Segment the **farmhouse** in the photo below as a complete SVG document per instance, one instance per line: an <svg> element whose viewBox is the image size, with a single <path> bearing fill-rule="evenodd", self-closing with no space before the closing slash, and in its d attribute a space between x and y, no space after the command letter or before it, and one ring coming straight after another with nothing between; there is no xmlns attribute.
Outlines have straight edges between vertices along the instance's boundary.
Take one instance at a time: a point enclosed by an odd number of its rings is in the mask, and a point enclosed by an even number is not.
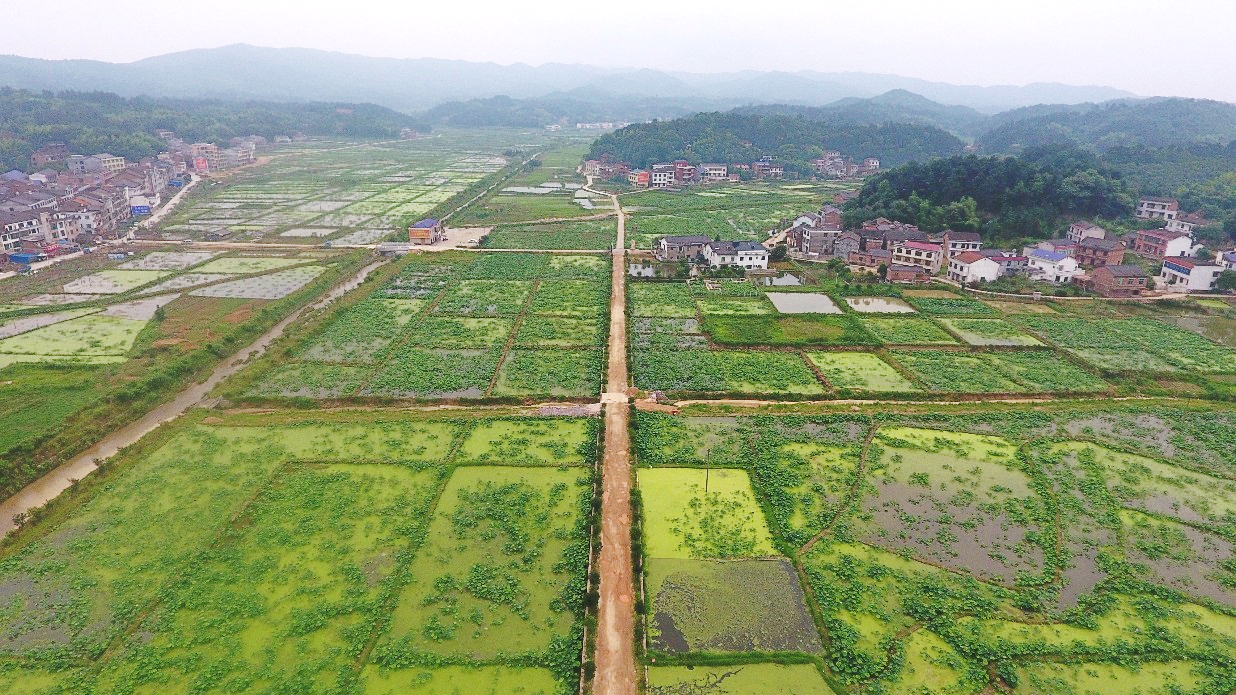
<svg viewBox="0 0 1236 695"><path fill-rule="evenodd" d="M1018 255L1014 252L995 250L985 250L980 253L1000 265L1002 275L1009 275L1022 273L1027 269L1028 259L1025 255Z"/></svg>
<svg viewBox="0 0 1236 695"><path fill-rule="evenodd" d="M880 265L891 265L892 261L892 252L875 247L864 250L853 250L847 255L847 260L850 265L868 267L874 268Z"/></svg>
<svg viewBox="0 0 1236 695"><path fill-rule="evenodd" d="M994 260L984 256L976 251L967 251L950 259L948 265L948 278L954 281L965 284L976 282L988 282L993 281L1001 276L1002 272L1001 265Z"/></svg>
<svg viewBox="0 0 1236 695"><path fill-rule="evenodd" d="M1074 280L1084 288L1092 290L1105 297L1125 297L1140 296L1146 288L1148 283L1148 276L1140 267L1131 265L1109 265L1096 268L1087 275L1078 277Z"/></svg>
<svg viewBox="0 0 1236 695"><path fill-rule="evenodd" d="M944 250L944 257L946 261L959 254L971 251L975 252L980 251L982 247L981 236L974 232L959 232L948 229L940 235L939 240Z"/></svg>
<svg viewBox="0 0 1236 695"><path fill-rule="evenodd" d="M1181 257L1191 255L1193 247L1192 239L1187 233L1158 229L1138 230L1134 242L1134 250L1139 254L1154 259L1160 259L1168 257Z"/></svg>
<svg viewBox="0 0 1236 695"><path fill-rule="evenodd" d="M1167 289L1192 292L1197 291L1209 291L1214 289L1216 280L1224 268L1214 263L1206 263L1198 262L1185 258L1169 258L1164 259L1159 278Z"/></svg>
<svg viewBox="0 0 1236 695"><path fill-rule="evenodd" d="M894 264L888 266L886 279L890 282L899 283L925 283L930 282L931 276L926 269L919 266Z"/></svg>
<svg viewBox="0 0 1236 695"><path fill-rule="evenodd" d="M671 164L654 164L651 170L649 181L649 186L653 188L668 188L675 185L676 171L675 165Z"/></svg>
<svg viewBox="0 0 1236 695"><path fill-rule="evenodd" d="M907 241L893 244L891 250L893 262L900 265L915 265L923 268L932 274L936 273L940 270L943 260L943 247L937 244L918 241Z"/></svg>
<svg viewBox="0 0 1236 695"><path fill-rule="evenodd" d="M1136 209L1135 216L1141 219L1153 219L1172 220L1176 218L1179 212L1179 203L1176 199L1153 197L1143 197L1139 201Z"/></svg>
<svg viewBox="0 0 1236 695"><path fill-rule="evenodd" d="M428 218L418 221L409 227L409 242L422 245L431 245L445 240L445 234L443 226L439 220Z"/></svg>
<svg viewBox="0 0 1236 695"><path fill-rule="evenodd" d="M715 241L704 244L703 255L709 266L715 268L729 266L735 266L747 269L768 269L768 251L761 244L751 241Z"/></svg>
<svg viewBox="0 0 1236 695"><path fill-rule="evenodd" d="M692 236L667 236L658 240L656 257L661 260L671 260L692 259L702 254L704 245L712 241L709 237L700 235Z"/></svg>
<svg viewBox="0 0 1236 695"><path fill-rule="evenodd" d="M705 163L699 167L699 173L701 178L706 181L724 181L728 179L728 168L727 164Z"/></svg>
<svg viewBox="0 0 1236 695"><path fill-rule="evenodd" d="M1079 221L1073 223L1066 234L1067 239L1076 243L1080 243L1085 239L1090 238L1105 239L1107 236L1107 231L1102 227L1086 221Z"/></svg>
<svg viewBox="0 0 1236 695"><path fill-rule="evenodd" d="M1035 249L1028 256L1028 270L1034 278L1057 284L1069 283L1080 272L1077 261L1062 252L1039 249Z"/></svg>
<svg viewBox="0 0 1236 695"><path fill-rule="evenodd" d="M1081 239L1074 254L1075 259L1081 267L1100 267L1110 265L1119 265L1123 262L1125 247L1119 240L1088 236Z"/></svg>

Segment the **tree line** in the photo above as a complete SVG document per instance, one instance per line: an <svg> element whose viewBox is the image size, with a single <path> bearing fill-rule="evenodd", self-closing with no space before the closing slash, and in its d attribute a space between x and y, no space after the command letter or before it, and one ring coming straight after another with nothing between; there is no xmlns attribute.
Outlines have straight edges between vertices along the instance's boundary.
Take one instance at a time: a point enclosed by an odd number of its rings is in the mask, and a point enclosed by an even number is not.
<svg viewBox="0 0 1236 695"><path fill-rule="evenodd" d="M1136 197L1119 173L1104 165L1094 153L1067 145L1053 145L1030 149L1018 157L955 156L924 162L915 162L874 176L865 183L858 196L844 206L845 223L852 227L868 219L883 217L913 224L933 233L949 228L959 231L977 231L994 238L1041 238L1051 236L1062 220L1081 218L1123 219L1133 213Z"/></svg>
<svg viewBox="0 0 1236 695"><path fill-rule="evenodd" d="M428 129L419 119L371 104L241 102L127 98L104 92L37 92L0 87L0 169L28 169L32 152L49 143L65 142L73 153L91 154L105 151L134 160L156 154L167 147L154 133L160 129L171 130L188 142L226 143L232 137L258 135L270 138L299 131L307 135L364 138L396 138L402 128Z"/></svg>
<svg viewBox="0 0 1236 695"><path fill-rule="evenodd" d="M814 174L809 161L823 155L825 149L837 150L856 159L878 157L884 165L894 166L911 161L960 153L964 145L960 139L936 127L893 123L878 125L807 119L797 115L718 113L703 113L686 118L637 124L603 135L594 142L589 157L597 159L607 156L643 168L655 163L683 159L695 163L710 162L729 163L758 161L762 156L773 156L785 169L787 176L809 177Z"/></svg>

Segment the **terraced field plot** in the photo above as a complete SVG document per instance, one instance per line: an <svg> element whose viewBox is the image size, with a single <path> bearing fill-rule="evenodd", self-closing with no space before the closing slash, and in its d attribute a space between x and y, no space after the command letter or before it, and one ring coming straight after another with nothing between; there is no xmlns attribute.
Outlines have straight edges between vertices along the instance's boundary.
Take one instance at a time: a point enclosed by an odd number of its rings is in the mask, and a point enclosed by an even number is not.
<svg viewBox="0 0 1236 695"><path fill-rule="evenodd" d="M814 352L807 356L833 388L880 392L911 392L921 390L875 354L855 352Z"/></svg>
<svg viewBox="0 0 1236 695"><path fill-rule="evenodd" d="M256 371L254 382L236 397L279 398L459 399L491 396L519 398L547 397L586 398L600 392L602 349L609 323L601 317L608 300L608 259L603 257L500 253L484 254L440 253L422 257L409 257L398 272L369 290L370 295L303 335L291 361L271 359Z"/></svg>

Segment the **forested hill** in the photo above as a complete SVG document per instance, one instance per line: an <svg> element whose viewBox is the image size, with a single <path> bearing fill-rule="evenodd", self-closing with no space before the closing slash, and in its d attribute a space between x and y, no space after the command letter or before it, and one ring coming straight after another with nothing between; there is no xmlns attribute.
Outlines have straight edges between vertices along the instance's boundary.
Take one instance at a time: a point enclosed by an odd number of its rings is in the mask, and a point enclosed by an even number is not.
<svg viewBox="0 0 1236 695"><path fill-rule="evenodd" d="M1110 102L1106 104L1065 107L1052 113L1042 113L1035 107L1001 114L993 120L1006 121L981 136L978 141L985 152L1013 152L1020 148L1060 143L1081 145L1103 150L1115 147L1143 147L1156 148L1204 143L1225 145L1236 139L1236 105L1223 102L1191 99L1163 99L1159 100Z"/></svg>
<svg viewBox="0 0 1236 695"><path fill-rule="evenodd" d="M160 129L172 130L185 141L224 142L236 136L260 135L268 138L299 131L308 135L333 135L349 137L397 137L402 127L426 128L419 119L371 104L245 102L131 99L103 92L35 92L0 87L0 170L28 168L31 152L50 142L66 142L74 153L108 152L134 160L153 155L166 147L154 132Z"/></svg>
<svg viewBox="0 0 1236 695"><path fill-rule="evenodd" d="M880 158L883 166L894 166L908 162L959 153L964 145L957 137L935 127L905 124L872 125L807 119L800 116L770 115L744 115L732 113L705 113L686 118L633 125L605 135L594 142L590 158L609 155L638 167L646 167L653 163L682 159L697 162L752 162L764 155L773 155L786 169L787 174L810 175L810 159L820 156L825 148L834 149L857 159L872 156Z"/></svg>
<svg viewBox="0 0 1236 695"><path fill-rule="evenodd" d="M799 115L812 120L868 124L905 123L937 127L962 136L970 137L977 136L988 128L989 116L969 107L941 104L905 90L893 90L884 94L866 99L848 98L823 106L769 105L756 105L737 108L734 112L746 115Z"/></svg>
<svg viewBox="0 0 1236 695"><path fill-rule="evenodd" d="M1133 213L1134 196L1118 174L1106 168L1093 153L1070 146L1049 146L1031 149L1016 157L959 156L906 165L874 176L865 183L859 196L845 205L844 214L847 225L854 225L879 216L919 225L930 232L950 228L960 231L982 231L987 238L1030 238L1050 236L1062 219L1127 217Z"/></svg>

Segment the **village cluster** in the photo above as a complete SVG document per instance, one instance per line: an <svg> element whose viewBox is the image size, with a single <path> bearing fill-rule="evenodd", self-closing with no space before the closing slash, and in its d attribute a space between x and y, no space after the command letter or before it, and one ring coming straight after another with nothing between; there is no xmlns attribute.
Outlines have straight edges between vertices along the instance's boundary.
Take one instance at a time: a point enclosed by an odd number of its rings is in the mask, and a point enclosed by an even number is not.
<svg viewBox="0 0 1236 695"><path fill-rule="evenodd" d="M1194 229L1206 222L1197 214L1181 214L1176 200L1149 197L1140 199L1135 217L1165 226L1118 235L1086 220L1072 223L1064 238L1047 240L1019 249L984 249L979 233L948 230L932 235L913 225L881 218L866 221L856 228L845 229L840 206L855 194L846 191L814 213L802 214L766 243L718 241L702 235L664 237L657 241L656 258L665 261L696 261L714 268L733 266L749 270L767 269L772 244L783 238L790 258L808 261L839 260L855 271L877 273L890 282L925 283L942 276L956 284L972 286L1014 275L1058 286L1072 284L1106 297L1135 297L1154 289L1172 292L1213 291L1222 272L1236 267L1236 251L1212 252L1194 239ZM1142 265L1124 262L1129 252L1161 267L1157 276L1151 276Z"/></svg>
<svg viewBox="0 0 1236 695"><path fill-rule="evenodd" d="M737 182L745 179L782 179L785 175L785 167L771 156L764 156L757 161L749 163L703 163L696 166L685 160L654 164L646 169L632 168L629 164L605 159L585 161L583 174L606 180L623 178L634 188L675 189L694 184L728 182ZM828 150L822 157L811 160L810 165L817 176L832 179L846 179L867 176L878 172L880 167L879 159L867 156L860 165L838 151Z"/></svg>
<svg viewBox="0 0 1236 695"><path fill-rule="evenodd" d="M53 143L40 148L31 156L31 174L16 169L0 175L0 269L28 269L32 264L82 251L100 243L129 236L134 219L151 213L162 204L168 191L182 188L195 175L254 164L256 151L273 144L263 136L235 137L225 149L213 143L186 143L171 131L161 130L156 134L165 141L168 150L135 163L106 152L89 155L71 153L67 144ZM305 139L301 133L274 138L274 143L288 143Z"/></svg>

